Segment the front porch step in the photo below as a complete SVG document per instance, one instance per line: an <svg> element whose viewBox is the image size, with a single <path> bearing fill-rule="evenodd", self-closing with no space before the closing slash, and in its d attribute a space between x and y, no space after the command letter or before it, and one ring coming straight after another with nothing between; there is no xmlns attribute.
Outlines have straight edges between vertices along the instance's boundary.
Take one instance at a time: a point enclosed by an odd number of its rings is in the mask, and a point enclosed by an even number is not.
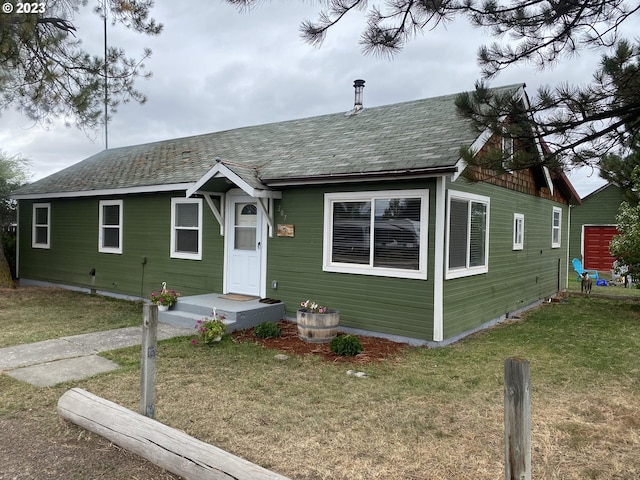
<svg viewBox="0 0 640 480"><path fill-rule="evenodd" d="M262 322L277 322L285 317L285 308L283 303L271 304L260 303L258 299L245 301L240 301L224 299L221 294L213 294L181 297L172 309L158 314L158 321L194 329L194 334L197 320L211 316L214 308L219 316L224 316L227 327L227 332L251 328Z"/></svg>

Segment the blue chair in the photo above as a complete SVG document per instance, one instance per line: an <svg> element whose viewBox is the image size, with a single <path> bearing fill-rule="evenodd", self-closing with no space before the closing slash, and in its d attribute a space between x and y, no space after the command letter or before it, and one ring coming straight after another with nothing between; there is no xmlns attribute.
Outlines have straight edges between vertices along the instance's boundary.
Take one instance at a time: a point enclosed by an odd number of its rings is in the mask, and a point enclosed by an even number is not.
<svg viewBox="0 0 640 480"><path fill-rule="evenodd" d="M585 270L583 267L582 263L579 259L575 258L572 261L573 267L578 276L577 280L581 280L581 277L584 272L588 273L591 278L597 279L599 278L597 270Z"/></svg>

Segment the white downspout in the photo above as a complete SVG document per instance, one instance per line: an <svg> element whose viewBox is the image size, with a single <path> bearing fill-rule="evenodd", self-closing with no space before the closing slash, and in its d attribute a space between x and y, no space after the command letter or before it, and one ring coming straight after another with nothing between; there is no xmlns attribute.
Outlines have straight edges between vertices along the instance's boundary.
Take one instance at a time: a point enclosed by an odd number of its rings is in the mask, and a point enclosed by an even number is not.
<svg viewBox="0 0 640 480"><path fill-rule="evenodd" d="M442 341L444 333L443 330L443 295L445 238L446 228L445 224L446 218L445 212L446 202L446 181L444 176L436 178L435 207L435 230L434 275L433 306L433 341Z"/></svg>

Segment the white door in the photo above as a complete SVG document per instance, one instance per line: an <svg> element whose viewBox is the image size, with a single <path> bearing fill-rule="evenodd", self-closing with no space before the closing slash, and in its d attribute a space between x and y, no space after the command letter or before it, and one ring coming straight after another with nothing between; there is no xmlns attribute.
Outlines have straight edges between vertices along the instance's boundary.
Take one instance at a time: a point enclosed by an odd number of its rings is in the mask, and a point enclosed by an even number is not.
<svg viewBox="0 0 640 480"><path fill-rule="evenodd" d="M262 248L262 214L255 200L250 197L231 197L229 204L229 220L226 238L227 246L226 284L228 293L235 293L260 296L262 260L261 256Z"/></svg>

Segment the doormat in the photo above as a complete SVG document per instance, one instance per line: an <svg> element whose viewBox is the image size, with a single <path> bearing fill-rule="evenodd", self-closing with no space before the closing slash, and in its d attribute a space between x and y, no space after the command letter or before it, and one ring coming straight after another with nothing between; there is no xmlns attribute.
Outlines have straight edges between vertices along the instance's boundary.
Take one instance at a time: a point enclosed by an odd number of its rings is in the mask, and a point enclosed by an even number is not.
<svg viewBox="0 0 640 480"><path fill-rule="evenodd" d="M247 301L259 299L261 297L247 295L239 294L234 294L233 293L229 294L221 295L219 298L227 300L242 301Z"/></svg>
<svg viewBox="0 0 640 480"><path fill-rule="evenodd" d="M281 300L269 298L263 298L259 300L260 303L269 304L274 304L281 303Z"/></svg>

